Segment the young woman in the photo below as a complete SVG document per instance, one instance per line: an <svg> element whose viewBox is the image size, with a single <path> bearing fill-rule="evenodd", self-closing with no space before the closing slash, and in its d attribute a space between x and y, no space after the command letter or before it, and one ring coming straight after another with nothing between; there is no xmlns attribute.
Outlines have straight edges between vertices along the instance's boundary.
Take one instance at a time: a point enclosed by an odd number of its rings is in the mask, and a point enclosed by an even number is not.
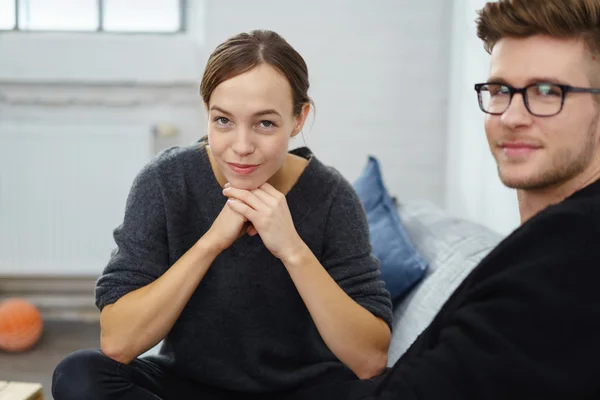
<svg viewBox="0 0 600 400"><path fill-rule="evenodd" d="M368 394L385 369L390 338L391 304L369 244L368 227L361 203L350 184L335 170L322 164L306 147L288 153L289 140L300 132L311 107L307 67L301 56L281 36L269 31L255 31L234 36L216 48L208 61L200 89L208 115L208 138L193 146L172 148L161 153L137 175L128 198L124 220L114 233L117 247L97 284L96 302L101 312L101 350L81 350L70 355L57 366L53 379L53 395L56 400L105 399L353 399ZM164 339L159 356L138 357Z"/></svg>

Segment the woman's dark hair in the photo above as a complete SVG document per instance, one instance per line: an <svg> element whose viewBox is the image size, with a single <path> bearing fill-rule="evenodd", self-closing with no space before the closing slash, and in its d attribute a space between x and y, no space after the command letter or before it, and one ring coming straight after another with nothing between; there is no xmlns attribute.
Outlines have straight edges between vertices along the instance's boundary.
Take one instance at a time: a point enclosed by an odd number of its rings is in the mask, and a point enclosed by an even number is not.
<svg viewBox="0 0 600 400"><path fill-rule="evenodd" d="M241 33L230 38L216 48L209 58L201 83L200 94L205 104L209 105L211 94L218 85L227 80L244 73L262 64L270 65L280 72L287 78L292 90L293 110L295 115L299 115L306 103L313 104L308 94L309 84L307 65L301 55L278 34L267 30L255 30L248 33Z"/></svg>

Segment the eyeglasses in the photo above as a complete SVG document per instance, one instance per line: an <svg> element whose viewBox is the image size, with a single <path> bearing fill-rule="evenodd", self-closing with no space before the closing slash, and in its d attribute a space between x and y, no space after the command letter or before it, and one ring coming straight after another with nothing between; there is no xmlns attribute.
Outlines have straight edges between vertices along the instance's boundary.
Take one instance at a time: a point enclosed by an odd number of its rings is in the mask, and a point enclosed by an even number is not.
<svg viewBox="0 0 600 400"><path fill-rule="evenodd" d="M512 98L516 93L520 93L523 97L524 103L527 109L532 115L540 117L548 117L556 115L563 109L566 94L570 92L579 93L587 93L600 94L600 89L594 88L584 88L552 83L541 82L529 85L522 88L515 88L505 84L497 83L481 83L475 85L475 89L478 95L479 107L483 112L494 115L501 115L509 108Z"/></svg>

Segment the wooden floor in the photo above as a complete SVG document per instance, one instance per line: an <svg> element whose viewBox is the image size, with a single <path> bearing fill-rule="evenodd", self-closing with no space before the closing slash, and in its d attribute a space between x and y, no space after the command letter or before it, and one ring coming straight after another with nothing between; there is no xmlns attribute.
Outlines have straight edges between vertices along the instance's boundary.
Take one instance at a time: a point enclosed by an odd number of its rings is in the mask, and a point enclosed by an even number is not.
<svg viewBox="0 0 600 400"><path fill-rule="evenodd" d="M98 323L58 321L46 321L42 337L35 347L27 352L16 354L5 353L0 351L0 380L9 381L20 381L37 382L43 384L45 400L52 399L51 390L52 373L59 361L67 355L76 350L84 348L98 348L100 331Z"/></svg>

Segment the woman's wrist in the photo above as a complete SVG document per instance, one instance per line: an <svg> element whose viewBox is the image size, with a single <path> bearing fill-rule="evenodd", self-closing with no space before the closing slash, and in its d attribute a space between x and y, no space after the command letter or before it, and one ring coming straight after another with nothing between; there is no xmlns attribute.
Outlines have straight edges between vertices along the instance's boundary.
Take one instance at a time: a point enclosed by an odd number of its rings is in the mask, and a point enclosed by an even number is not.
<svg viewBox="0 0 600 400"><path fill-rule="evenodd" d="M220 253L224 251L226 247L225 248L210 230L204 235L195 243L194 248L196 248L203 254L212 259L216 258Z"/></svg>
<svg viewBox="0 0 600 400"><path fill-rule="evenodd" d="M288 268L294 268L303 265L308 261L310 256L313 256L312 252L302 239L298 238L298 242L287 251L285 255L281 259L282 263Z"/></svg>

